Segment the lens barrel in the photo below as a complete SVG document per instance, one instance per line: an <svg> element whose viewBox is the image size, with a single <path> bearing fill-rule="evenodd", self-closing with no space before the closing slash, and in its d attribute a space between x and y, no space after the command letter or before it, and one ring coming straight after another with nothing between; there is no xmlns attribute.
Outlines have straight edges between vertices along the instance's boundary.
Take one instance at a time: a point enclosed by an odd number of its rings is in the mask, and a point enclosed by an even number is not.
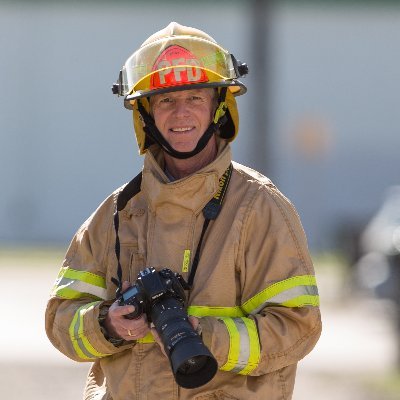
<svg viewBox="0 0 400 400"><path fill-rule="evenodd" d="M176 381L182 387L191 389L201 386L209 382L216 374L218 367L217 362L209 350L204 344L200 336L195 332L181 303L176 298L164 298L153 305L151 311L151 318L157 331L161 338L170 361L172 370Z"/></svg>
<svg viewBox="0 0 400 400"><path fill-rule="evenodd" d="M205 346L198 334L197 337L187 338L178 343L170 355L170 360L172 369L176 382L182 387L190 389L199 387L209 382L216 374L218 367L217 362L206 346Z"/></svg>

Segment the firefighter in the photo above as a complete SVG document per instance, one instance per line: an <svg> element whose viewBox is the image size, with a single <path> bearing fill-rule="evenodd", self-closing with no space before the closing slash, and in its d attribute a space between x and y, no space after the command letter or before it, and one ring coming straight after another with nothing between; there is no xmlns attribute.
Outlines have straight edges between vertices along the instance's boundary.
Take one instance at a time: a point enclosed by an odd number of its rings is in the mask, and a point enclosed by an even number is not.
<svg viewBox="0 0 400 400"><path fill-rule="evenodd" d="M92 363L84 393L85 400L171 399L290 399L293 393L297 363L313 349L321 333L318 291L314 271L302 225L292 204L267 177L232 160L230 143L238 133L239 116L235 97L247 91L240 78L246 74L248 68L203 31L173 22L151 36L127 59L113 88L113 93L123 96L125 108L132 110L134 127L140 154L144 155L143 169L137 177L110 195L77 231L68 250L46 309L46 333L55 347L73 360ZM154 320L169 307L156 310L161 300L151 297L145 281L158 275L171 293L170 281L161 274L165 269L185 281L184 296L173 293L184 305L192 336L201 341L215 362L215 369L201 385L180 384L177 375L183 371L173 369L175 345L186 332L168 336ZM137 301L145 293L144 302Z"/></svg>

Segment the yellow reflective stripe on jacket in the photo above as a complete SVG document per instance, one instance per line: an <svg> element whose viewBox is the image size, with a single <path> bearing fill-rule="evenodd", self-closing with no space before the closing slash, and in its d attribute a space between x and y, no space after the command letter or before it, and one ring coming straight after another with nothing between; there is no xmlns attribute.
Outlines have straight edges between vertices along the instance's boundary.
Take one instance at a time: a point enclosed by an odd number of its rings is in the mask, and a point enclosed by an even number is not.
<svg viewBox="0 0 400 400"><path fill-rule="evenodd" d="M207 316L216 317L237 317L246 316L240 306L232 307L220 307L198 306L188 306L187 313L192 316L199 317L209 317Z"/></svg>
<svg viewBox="0 0 400 400"><path fill-rule="evenodd" d="M92 360L100 357L104 357L110 355L98 352L90 343L88 339L84 333L84 317L86 313L94 308L94 307L101 302L92 302L84 305L77 310L71 323L69 329L69 334L74 348L76 353L81 359Z"/></svg>
<svg viewBox="0 0 400 400"><path fill-rule="evenodd" d="M309 305L314 306L319 306L319 299L315 276L311 275L304 275L302 276L295 276L285 280L277 282L271 285L251 298L242 305L242 308L247 315L257 313L268 305L277 305L291 307L301 307Z"/></svg>
<svg viewBox="0 0 400 400"><path fill-rule="evenodd" d="M248 360L247 365L239 374L246 375L253 371L258 365L260 361L260 357L261 353L260 343L258 331L256 323L253 319L247 318L242 318L246 326L249 337L250 349L251 349Z"/></svg>
<svg viewBox="0 0 400 400"><path fill-rule="evenodd" d="M154 338L151 332L149 332L146 336L142 338L137 340L138 343L151 343L155 342Z"/></svg>
<svg viewBox="0 0 400 400"><path fill-rule="evenodd" d="M60 271L58 278L53 289L52 295L67 299L75 299L87 296L88 295L97 299L106 299L107 295L106 290L106 282L104 278L98 275L88 272L75 270L68 267L63 267Z"/></svg>
<svg viewBox="0 0 400 400"><path fill-rule="evenodd" d="M294 307L315 306L319 306L319 296L315 295L302 295L287 301L282 302L282 306L289 307Z"/></svg>
<svg viewBox="0 0 400 400"><path fill-rule="evenodd" d="M219 307L197 306L189 306L187 309L187 314L192 316L201 317L206 317L210 316L215 317L237 317L244 316L244 314L240 307ZM145 337L137 340L137 342L142 343L153 343L154 339L151 333L148 333Z"/></svg>
<svg viewBox="0 0 400 400"><path fill-rule="evenodd" d="M219 369L226 371L230 371L238 374L247 375L258 366L260 359L260 346L257 328L255 323L256 322L249 318L233 318L223 317L219 319L225 323L229 334L230 340L228 356L228 361Z"/></svg>

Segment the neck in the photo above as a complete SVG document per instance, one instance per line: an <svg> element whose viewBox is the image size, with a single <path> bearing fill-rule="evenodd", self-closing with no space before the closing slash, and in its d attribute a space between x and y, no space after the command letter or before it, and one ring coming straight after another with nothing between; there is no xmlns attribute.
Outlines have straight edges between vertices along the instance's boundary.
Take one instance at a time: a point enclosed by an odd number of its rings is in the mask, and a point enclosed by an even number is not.
<svg viewBox="0 0 400 400"><path fill-rule="evenodd" d="M210 140L205 148L199 153L194 156L187 159L178 159L173 157L166 153L164 153L165 160L165 164L166 168L171 175L176 179L181 179L186 177L198 171L207 165L214 161L217 155L217 148L216 139L214 135Z"/></svg>

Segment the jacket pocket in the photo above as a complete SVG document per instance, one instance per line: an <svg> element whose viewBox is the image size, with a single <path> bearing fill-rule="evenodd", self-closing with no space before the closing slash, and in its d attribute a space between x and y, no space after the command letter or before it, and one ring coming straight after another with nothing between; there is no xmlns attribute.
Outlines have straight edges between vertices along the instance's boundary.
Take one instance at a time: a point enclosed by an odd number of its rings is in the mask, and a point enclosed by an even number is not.
<svg viewBox="0 0 400 400"><path fill-rule="evenodd" d="M139 262L144 259L138 252L138 247L137 243L122 243L120 247L120 263L122 271L122 282L127 281L133 283L137 280L138 267ZM106 273L106 276L108 292L109 299L115 298L115 292L117 287L112 280L118 279L118 271L117 264L116 255L114 251L109 251L108 266Z"/></svg>
<svg viewBox="0 0 400 400"><path fill-rule="evenodd" d="M129 267L129 282L133 284L134 283L136 282L139 272L143 270L145 267L145 263L143 254L139 253L137 245L131 248Z"/></svg>

